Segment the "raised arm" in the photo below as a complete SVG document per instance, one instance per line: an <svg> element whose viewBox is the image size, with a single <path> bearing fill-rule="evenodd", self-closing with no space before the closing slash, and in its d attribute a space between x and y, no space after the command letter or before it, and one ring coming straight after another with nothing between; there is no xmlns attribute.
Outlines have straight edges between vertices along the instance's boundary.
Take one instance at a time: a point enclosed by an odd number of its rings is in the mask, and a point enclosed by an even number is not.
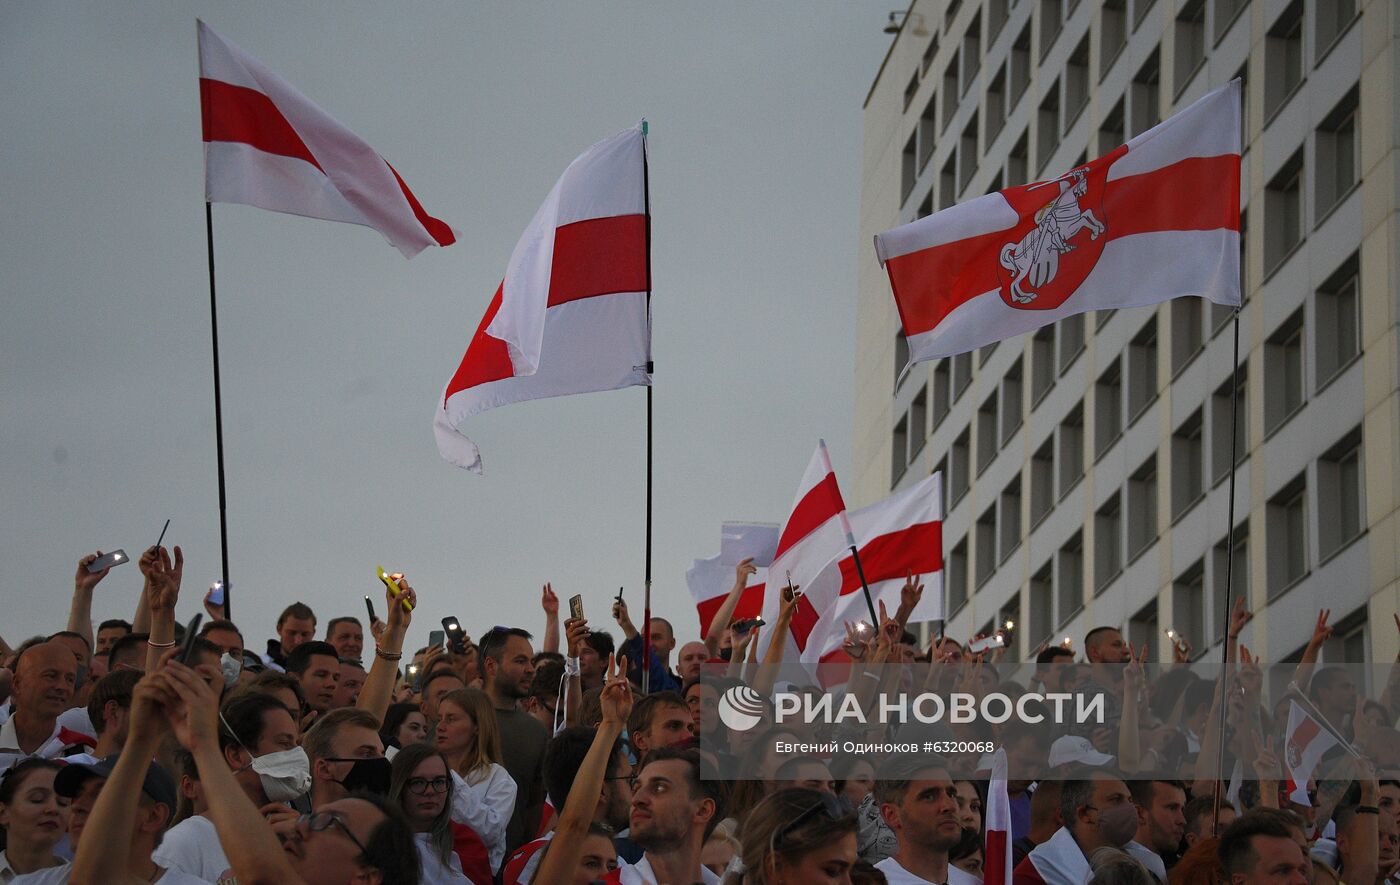
<svg viewBox="0 0 1400 885"><path fill-rule="evenodd" d="M545 627L542 639L542 652L557 653L560 647L559 628L559 601L550 583L544 583L542 591L541 605L545 615Z"/></svg>
<svg viewBox="0 0 1400 885"><path fill-rule="evenodd" d="M371 713L382 723L389 706L402 654L404 638L412 620L411 610L416 607L416 593L401 573L389 576L401 590L400 595L395 596L386 589L386 602L388 607L387 624L382 634L376 641L375 657L356 704L357 708Z"/></svg>
<svg viewBox="0 0 1400 885"><path fill-rule="evenodd" d="M1327 622L1330 616L1330 609L1321 609L1319 613L1311 636L1295 669L1292 681L1298 686L1299 690L1306 693L1313 674L1320 650L1323 644L1332 634L1332 629Z"/></svg>
<svg viewBox="0 0 1400 885"><path fill-rule="evenodd" d="M571 675L566 675L565 684L556 705L561 701L564 703L564 724L570 727L581 723L582 700L583 693L577 661L589 633L587 620L570 618L565 624L568 664L565 671L572 670Z"/></svg>
<svg viewBox="0 0 1400 885"><path fill-rule="evenodd" d="M757 572L757 567L753 565L753 558L749 557L741 561L735 568L736 578L726 598L712 619L704 641L710 658L718 658L723 631L728 628L738 603L747 585L748 578Z"/></svg>
<svg viewBox="0 0 1400 885"><path fill-rule="evenodd" d="M143 597L147 600L150 617L150 634L147 645L144 669L148 674L156 671L163 653L175 645L175 607L178 599L183 567L183 557L181 549L175 546L173 564L168 552L163 548L153 548L141 557L145 579Z"/></svg>
<svg viewBox="0 0 1400 885"><path fill-rule="evenodd" d="M766 697L771 694L778 674L778 665L782 662L793 616L801 598L798 588L790 584L782 590L776 622L773 626L772 638L764 655L762 663L754 677L753 688L760 694Z"/></svg>
<svg viewBox="0 0 1400 885"><path fill-rule="evenodd" d="M622 732L632 707L632 696L627 677L627 660L620 659L615 668L613 657L609 656L606 669L605 685L601 696L602 718L591 745L576 775L573 787L557 820L553 836L533 881L540 883L568 882L574 879L582 858L584 844L593 818L616 743Z"/></svg>
<svg viewBox="0 0 1400 885"><path fill-rule="evenodd" d="M92 598L95 587L110 571L110 566L95 573L89 573L88 566L104 554L99 550L82 558L78 564L75 575L75 586L66 630L82 635L86 640L90 649L94 644L94 633L91 612Z"/></svg>
<svg viewBox="0 0 1400 885"><path fill-rule="evenodd" d="M1142 769L1142 757L1139 720L1140 706L1139 701L1144 681L1144 665L1147 654L1147 646L1143 645L1140 655L1133 655L1129 646L1130 662L1124 667L1122 709L1119 725L1118 746L1119 768L1126 773L1131 773Z"/></svg>

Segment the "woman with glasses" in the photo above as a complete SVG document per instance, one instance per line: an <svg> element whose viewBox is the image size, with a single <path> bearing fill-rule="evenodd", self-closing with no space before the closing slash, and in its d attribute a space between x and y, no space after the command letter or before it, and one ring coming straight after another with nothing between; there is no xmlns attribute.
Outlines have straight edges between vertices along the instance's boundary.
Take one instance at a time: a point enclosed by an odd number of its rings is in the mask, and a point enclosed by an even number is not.
<svg viewBox="0 0 1400 885"><path fill-rule="evenodd" d="M505 854L506 827L513 813L517 797L517 784L501 764L502 755L500 734L493 705L485 693L478 689L466 688L450 692L439 701L439 717L435 734L436 748L446 758L453 783L453 794L450 804L452 821L470 826L487 846L492 870L499 869Z"/></svg>
<svg viewBox="0 0 1400 885"><path fill-rule="evenodd" d="M806 885L851 885L851 872L857 860L857 819L834 794L793 787L773 793L755 807L746 820L741 841L744 872L731 874L726 881L730 885L775 885L782 882L800 882Z"/></svg>
<svg viewBox="0 0 1400 885"><path fill-rule="evenodd" d="M453 783L444 756L431 746L411 743L400 750L393 760L389 798L403 809L415 836L422 867L421 882L425 885L440 883L463 883L469 881L454 850L450 813Z"/></svg>
<svg viewBox="0 0 1400 885"><path fill-rule="evenodd" d="M53 850L67 832L70 800L59 796L54 789L55 774L61 769L59 763L46 759L30 758L17 763L0 776L0 850L0 882L8 882L18 875L61 865L65 862L55 855Z"/></svg>

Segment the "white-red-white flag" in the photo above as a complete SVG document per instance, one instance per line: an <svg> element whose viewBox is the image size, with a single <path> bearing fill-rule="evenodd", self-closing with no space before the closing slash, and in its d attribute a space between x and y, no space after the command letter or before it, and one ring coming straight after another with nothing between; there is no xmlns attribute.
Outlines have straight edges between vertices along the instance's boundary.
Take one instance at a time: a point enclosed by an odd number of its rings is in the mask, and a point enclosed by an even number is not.
<svg viewBox="0 0 1400 885"><path fill-rule="evenodd" d="M1004 748L999 748L992 756L991 776L989 780L984 840L983 885L1011 885L1013 865L1011 808L1008 787L1008 761Z"/></svg>
<svg viewBox="0 0 1400 885"><path fill-rule="evenodd" d="M909 617L910 623L945 619L942 562L941 473L934 473L913 486L868 506L849 512L849 520L872 601L877 608L882 601L892 616L901 604L901 592L909 574L920 578L924 586L923 596ZM870 615L856 562L848 546L842 550L833 566L839 575L840 587L836 598L819 611L819 617L806 636L797 636L803 662L826 661L841 650L846 622L870 621Z"/></svg>
<svg viewBox="0 0 1400 885"><path fill-rule="evenodd" d="M1311 805L1307 791L1307 784L1325 754L1341 743L1334 734L1294 700L1290 700L1290 709L1285 744L1285 757L1283 761L1288 775L1288 788L1290 801L1300 805Z"/></svg>
<svg viewBox="0 0 1400 885"><path fill-rule="evenodd" d="M197 26L200 63L200 90L206 175L206 201L247 204L272 211L372 227L409 259L428 246L447 246L456 241L449 225L429 215L389 163L372 148L306 98L296 88L200 21Z"/></svg>
<svg viewBox="0 0 1400 885"><path fill-rule="evenodd" d="M1147 305L1182 296L1198 296L1225 305L1240 305L1240 84L1238 80L1204 96L1188 108L1108 154L1052 180L1014 187L973 199L875 236L876 253L887 271L909 345L911 362L947 357L1026 333L1076 313Z"/></svg>
<svg viewBox="0 0 1400 885"><path fill-rule="evenodd" d="M599 142L575 159L562 175L515 246L504 278L435 409L434 429L439 451L451 463L481 473L479 448L456 428L470 416L495 407L521 401L650 384L650 346L648 232L643 128L638 126Z"/></svg>

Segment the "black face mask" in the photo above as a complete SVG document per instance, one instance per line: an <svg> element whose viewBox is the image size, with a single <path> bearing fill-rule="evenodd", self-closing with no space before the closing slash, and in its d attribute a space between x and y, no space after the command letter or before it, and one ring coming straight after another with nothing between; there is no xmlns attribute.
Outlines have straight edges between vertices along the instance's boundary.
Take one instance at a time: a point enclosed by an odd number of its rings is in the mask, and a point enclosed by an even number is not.
<svg viewBox="0 0 1400 885"><path fill-rule="evenodd" d="M350 792L361 790L382 796L388 796L391 782L391 761L383 757L373 758L327 758L322 761L333 762L353 762L352 767L344 778L334 781Z"/></svg>
<svg viewBox="0 0 1400 885"><path fill-rule="evenodd" d="M719 650L719 657L726 662L730 661L732 656L732 648L723 648Z"/></svg>

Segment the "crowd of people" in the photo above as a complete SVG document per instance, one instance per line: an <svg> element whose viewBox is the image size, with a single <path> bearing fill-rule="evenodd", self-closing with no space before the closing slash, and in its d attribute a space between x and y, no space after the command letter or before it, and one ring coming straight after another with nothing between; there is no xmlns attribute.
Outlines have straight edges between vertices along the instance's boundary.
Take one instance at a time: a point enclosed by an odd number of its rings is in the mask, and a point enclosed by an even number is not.
<svg viewBox="0 0 1400 885"><path fill-rule="evenodd" d="M184 554L155 546L138 560L145 583L133 619L92 621L96 553L79 560L66 629L0 648L0 883L440 883L582 885L589 883L909 883L1022 885L1389 882L1400 873L1400 732L1400 661L1369 698L1354 669L1317 664L1330 630L1325 610L1284 688L1271 694L1264 668L1239 640L1251 617L1240 600L1229 618L1223 665L1202 669L1185 642L1174 645L1175 664L1153 669L1115 627L1099 627L1082 638L1082 655L1067 643L1046 647L1021 664L983 637L918 641L906 623L924 589L911 575L895 612L849 628L836 679L813 672L810 685L791 682L784 640L797 610L801 588L785 588L773 625L733 617L753 564L738 565L733 589L701 638L679 645L674 622L654 616L638 629L621 597L611 601L611 629L594 629L582 616L560 620L559 599L547 584L541 594L542 631L502 625L406 651L418 591L399 573L387 581L385 618L368 624L348 615L323 621L301 601L284 609L266 646L255 651L212 593L202 600L207 621L187 632L177 622ZM1049 695L1102 696L1104 716L1088 724L1028 718L821 728L819 742L783 719L771 699L779 691L838 694L869 710L879 693L898 690L1031 700L1017 711L1039 711ZM757 728L726 728L719 711L728 689L749 686L762 701ZM1298 784L1298 710L1329 737L1310 781ZM839 748L912 737L948 752L850 752ZM1010 820L989 827L992 804L1005 803Z"/></svg>

